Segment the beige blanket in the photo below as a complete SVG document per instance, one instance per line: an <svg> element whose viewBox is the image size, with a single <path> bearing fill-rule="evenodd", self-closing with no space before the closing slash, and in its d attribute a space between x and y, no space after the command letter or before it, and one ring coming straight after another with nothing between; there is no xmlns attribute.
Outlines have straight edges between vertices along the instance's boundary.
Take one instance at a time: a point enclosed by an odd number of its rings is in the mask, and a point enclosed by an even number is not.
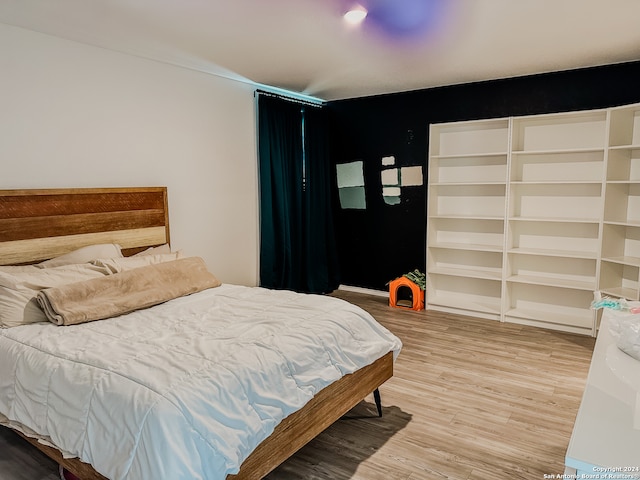
<svg viewBox="0 0 640 480"><path fill-rule="evenodd" d="M198 257L190 257L168 262L141 267L107 276L39 291L37 299L49 320L59 325L70 325L108 318L152 306L176 298L221 285L220 281L208 271L203 260Z"/></svg>

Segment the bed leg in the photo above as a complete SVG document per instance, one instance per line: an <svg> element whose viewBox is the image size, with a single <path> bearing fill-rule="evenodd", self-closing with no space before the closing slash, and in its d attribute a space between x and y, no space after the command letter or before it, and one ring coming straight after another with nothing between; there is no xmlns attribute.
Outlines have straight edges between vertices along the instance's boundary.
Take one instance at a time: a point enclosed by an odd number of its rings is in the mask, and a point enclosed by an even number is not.
<svg viewBox="0 0 640 480"><path fill-rule="evenodd" d="M375 402L377 409L379 418L380 417L382 417L382 410L381 399L379 389L376 388L373 393Z"/></svg>

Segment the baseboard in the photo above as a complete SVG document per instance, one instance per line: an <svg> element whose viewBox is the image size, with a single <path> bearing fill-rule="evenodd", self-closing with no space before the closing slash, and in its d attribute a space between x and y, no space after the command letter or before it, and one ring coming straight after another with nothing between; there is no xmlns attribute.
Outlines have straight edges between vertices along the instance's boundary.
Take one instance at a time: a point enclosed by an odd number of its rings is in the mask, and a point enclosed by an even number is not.
<svg viewBox="0 0 640 480"><path fill-rule="evenodd" d="M388 297L388 291L383 291L372 289L360 287L345 285L341 284L338 288L340 290L349 291L357 293L360 293L372 295L384 297Z"/></svg>

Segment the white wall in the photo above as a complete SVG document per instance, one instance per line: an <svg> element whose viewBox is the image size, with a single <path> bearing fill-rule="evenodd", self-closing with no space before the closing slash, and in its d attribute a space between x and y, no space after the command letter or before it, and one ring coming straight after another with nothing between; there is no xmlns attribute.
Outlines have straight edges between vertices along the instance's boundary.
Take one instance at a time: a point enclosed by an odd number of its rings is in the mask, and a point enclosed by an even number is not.
<svg viewBox="0 0 640 480"><path fill-rule="evenodd" d="M255 285L258 279L257 163L253 87L248 84L0 24L0 188L110 187L115 186L168 186L172 246L203 257L211 270L224 282Z"/></svg>

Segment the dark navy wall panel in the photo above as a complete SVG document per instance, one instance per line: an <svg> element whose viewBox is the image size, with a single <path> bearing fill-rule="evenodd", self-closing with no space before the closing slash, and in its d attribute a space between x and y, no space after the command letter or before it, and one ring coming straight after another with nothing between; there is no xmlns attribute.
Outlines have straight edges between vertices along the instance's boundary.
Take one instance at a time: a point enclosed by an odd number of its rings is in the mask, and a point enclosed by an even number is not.
<svg viewBox="0 0 640 480"><path fill-rule="evenodd" d="M429 124L434 123L594 109L640 102L640 61L606 66L428 89L403 93L330 102L328 106L332 123L332 156L334 164L362 160L364 167L367 208L363 210L344 210L340 208L336 191L334 209L343 284L381 290L386 290L385 284L400 275L416 268L424 271L426 260L426 183ZM381 157L394 154L398 166L423 165L425 178L422 187L404 187L400 205L386 205L381 194Z"/></svg>

